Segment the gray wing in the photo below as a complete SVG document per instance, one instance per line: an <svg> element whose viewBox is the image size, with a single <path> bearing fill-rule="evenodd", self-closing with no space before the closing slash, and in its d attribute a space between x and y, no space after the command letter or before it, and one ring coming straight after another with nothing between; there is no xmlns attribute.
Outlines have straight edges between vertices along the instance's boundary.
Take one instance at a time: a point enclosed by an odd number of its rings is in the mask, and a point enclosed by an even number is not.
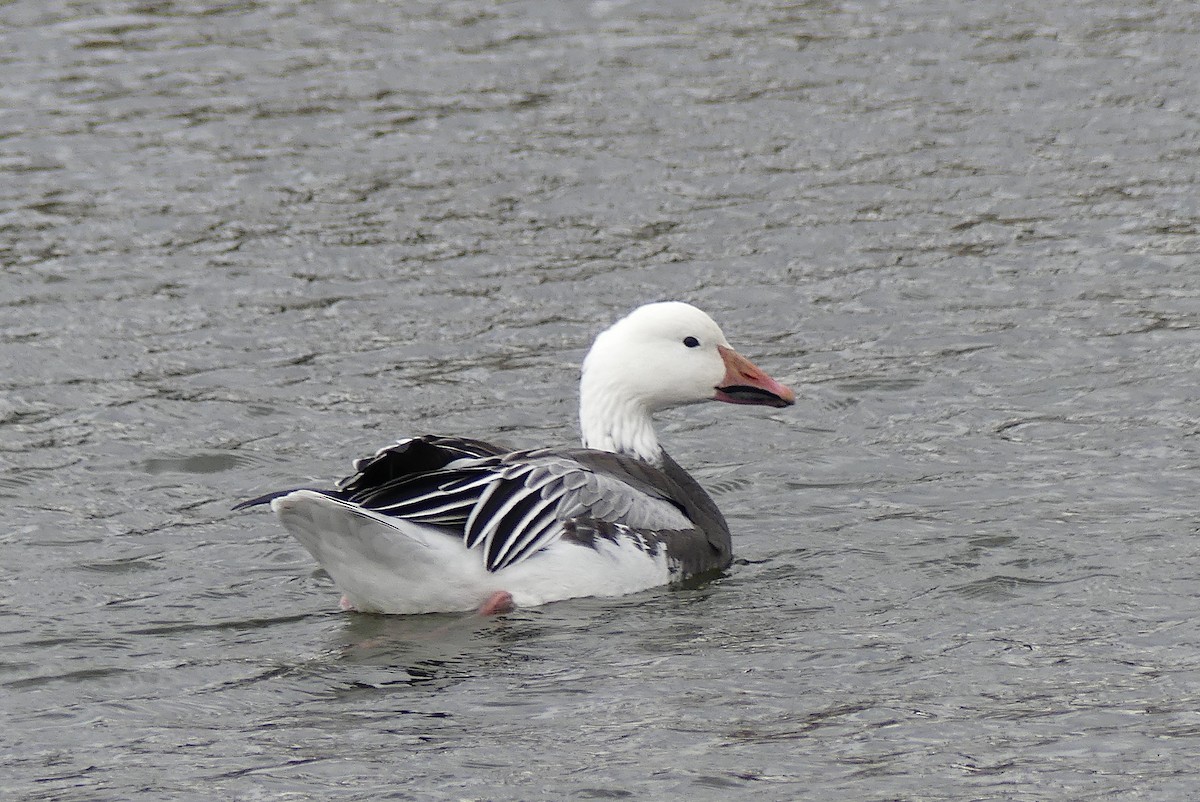
<svg viewBox="0 0 1200 802"><path fill-rule="evenodd" d="M362 471L337 497L389 516L433 525L460 532L467 547L481 550L488 571L497 571L516 563L559 540L577 522L602 523L606 532L631 531L693 530L695 525L668 493L634 476L624 474L613 466L587 466L568 453L541 450L513 452L495 456L459 458L438 469L401 475L391 472L378 484L363 481Z"/></svg>
<svg viewBox="0 0 1200 802"><path fill-rule="evenodd" d="M569 523L581 520L605 522L628 530L686 530L694 528L694 524L673 501L647 487L634 485L619 476L591 470L570 457L534 451L504 466L497 479L488 484L467 520L464 534L467 547L482 547L488 570L495 571L518 562L561 538Z"/></svg>
<svg viewBox="0 0 1200 802"><path fill-rule="evenodd" d="M661 465L653 465L631 457L589 449L519 451L473 439L426 435L403 440L355 463L355 474L339 482L335 490L305 488L380 514L442 529L448 537L461 537L469 547L479 549L488 570L494 571L517 563L563 537L586 547L627 537L650 554L666 550L685 576L728 566L732 552L728 526L713 501L693 478L664 453ZM267 494L238 504L235 510L266 503L293 491L287 490Z"/></svg>

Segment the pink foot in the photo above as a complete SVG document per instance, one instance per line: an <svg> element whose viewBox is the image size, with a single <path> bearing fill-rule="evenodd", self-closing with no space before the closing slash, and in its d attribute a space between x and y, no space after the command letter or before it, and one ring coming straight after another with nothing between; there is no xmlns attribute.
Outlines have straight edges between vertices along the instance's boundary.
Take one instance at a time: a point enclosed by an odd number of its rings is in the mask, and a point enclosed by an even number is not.
<svg viewBox="0 0 1200 802"><path fill-rule="evenodd" d="M496 615L513 611L515 606L512 595L506 591L495 591L478 609L476 614L484 616Z"/></svg>
<svg viewBox="0 0 1200 802"><path fill-rule="evenodd" d="M343 595L339 602L339 607L344 611L356 611L356 608L347 596Z"/></svg>

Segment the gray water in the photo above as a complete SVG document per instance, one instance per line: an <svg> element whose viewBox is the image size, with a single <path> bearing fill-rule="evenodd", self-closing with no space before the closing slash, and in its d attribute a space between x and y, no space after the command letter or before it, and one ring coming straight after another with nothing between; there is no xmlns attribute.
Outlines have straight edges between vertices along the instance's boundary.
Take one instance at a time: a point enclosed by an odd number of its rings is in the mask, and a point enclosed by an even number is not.
<svg viewBox="0 0 1200 802"><path fill-rule="evenodd" d="M1197 545L1200 270L1200 11L1184 2L800 2L17 3L0 6L0 632L0 797L35 800L203 799L1176 800L1200 796L1200 560ZM739 560L723 577L699 586L560 603L485 620L458 616L375 617L341 613L330 581L267 514L228 511L249 494L341 476L353 460L398 437L429 431L496 438L523 446L574 442L576 365L594 334L633 305L663 297L691 300L715 315L736 347L800 392L796 407L779 411L704 404L664 416L659 430L674 456L710 488L733 526Z"/></svg>

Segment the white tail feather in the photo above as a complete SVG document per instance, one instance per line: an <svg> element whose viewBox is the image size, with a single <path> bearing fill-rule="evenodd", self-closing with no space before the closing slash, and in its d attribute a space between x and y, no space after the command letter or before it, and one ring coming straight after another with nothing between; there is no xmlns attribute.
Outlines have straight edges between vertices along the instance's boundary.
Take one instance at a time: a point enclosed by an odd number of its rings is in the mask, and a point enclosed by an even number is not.
<svg viewBox="0 0 1200 802"><path fill-rule="evenodd" d="M310 490L300 490L272 501L272 507L287 530L302 543L358 610L365 612L409 613L476 609L495 589L477 554L467 551L461 539L427 526L381 515Z"/></svg>

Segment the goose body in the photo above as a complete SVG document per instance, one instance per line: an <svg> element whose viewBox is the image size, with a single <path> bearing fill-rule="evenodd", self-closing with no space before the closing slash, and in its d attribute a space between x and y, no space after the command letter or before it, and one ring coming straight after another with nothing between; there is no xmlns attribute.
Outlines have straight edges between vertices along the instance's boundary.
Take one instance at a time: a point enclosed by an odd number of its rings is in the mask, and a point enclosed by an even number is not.
<svg viewBox="0 0 1200 802"><path fill-rule="evenodd" d="M674 301L642 306L600 334L584 362L579 399L584 448L513 450L478 440L427 435L403 440L355 463L355 473L330 489L303 488L273 493L239 504L235 509L269 503L286 529L304 545L344 594L343 606L365 612L416 613L474 610L498 598L524 607L572 597L622 595L724 568L733 558L728 525L710 497L658 444L650 417L658 409L710 399L742 404L785 406L794 402L794 394L730 348L718 326L698 308Z"/></svg>

